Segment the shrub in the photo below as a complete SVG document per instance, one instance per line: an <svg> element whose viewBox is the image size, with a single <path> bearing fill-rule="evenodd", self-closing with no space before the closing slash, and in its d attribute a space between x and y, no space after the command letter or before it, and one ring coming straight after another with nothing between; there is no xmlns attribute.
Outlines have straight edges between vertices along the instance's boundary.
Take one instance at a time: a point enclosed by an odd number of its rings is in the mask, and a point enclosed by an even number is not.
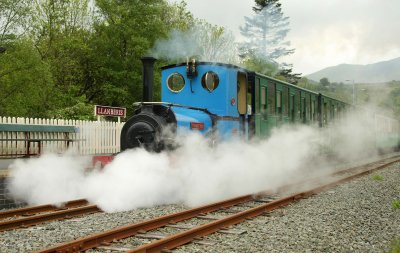
<svg viewBox="0 0 400 253"><path fill-rule="evenodd" d="M391 248L390 253L400 253L400 238L396 240L394 240L391 244Z"/></svg>
<svg viewBox="0 0 400 253"><path fill-rule="evenodd" d="M372 176L372 179L378 181L379 181L383 180L383 176L379 175L376 175Z"/></svg>
<svg viewBox="0 0 400 253"><path fill-rule="evenodd" d="M394 200L392 203L392 207L395 209L400 209L400 200Z"/></svg>

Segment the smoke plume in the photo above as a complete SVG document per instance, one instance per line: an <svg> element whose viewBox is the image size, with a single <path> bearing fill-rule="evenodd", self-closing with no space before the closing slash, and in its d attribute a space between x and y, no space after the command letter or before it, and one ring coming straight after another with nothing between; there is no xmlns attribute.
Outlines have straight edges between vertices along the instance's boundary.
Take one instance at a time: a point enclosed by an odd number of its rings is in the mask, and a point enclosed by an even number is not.
<svg viewBox="0 0 400 253"><path fill-rule="evenodd" d="M150 54L158 58L166 59L172 61L185 61L189 57L194 57L200 61L206 61L232 63L233 64L238 63L238 53L233 34L223 28L215 26L200 21L196 23L186 31L174 30L170 33L168 39L157 41L154 47L151 51Z"/></svg>

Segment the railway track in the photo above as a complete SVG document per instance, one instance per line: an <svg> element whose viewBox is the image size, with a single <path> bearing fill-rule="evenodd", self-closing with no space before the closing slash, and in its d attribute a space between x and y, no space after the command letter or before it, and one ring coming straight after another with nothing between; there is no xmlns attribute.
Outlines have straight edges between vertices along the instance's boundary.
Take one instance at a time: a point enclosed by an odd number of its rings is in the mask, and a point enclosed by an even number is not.
<svg viewBox="0 0 400 253"><path fill-rule="evenodd" d="M169 252L173 249L193 241L201 242L204 237L210 234L221 231L225 232L230 231L232 226L260 215L267 215L274 210L290 204L300 199L309 197L317 193L353 179L383 168L400 161L399 156L372 163L357 168L356 174L346 176L324 185L305 191L276 199L263 196L256 196L248 195L200 207L142 222L110 230L61 244L45 249L39 252L76 252L83 251L94 248L108 250L125 250L128 252ZM154 241L137 247L131 250L141 240L137 238L136 243L124 243L123 239L135 237ZM161 230L169 227L179 231L169 235L152 232L155 230ZM197 219L205 220L207 222L193 225L187 222ZM352 170L344 170L339 173L346 174ZM212 212L215 216L209 216Z"/></svg>
<svg viewBox="0 0 400 253"><path fill-rule="evenodd" d="M66 202L62 207L58 207L53 205L44 205L32 207L23 208L0 212L0 232L13 229L24 228L35 225L45 222L49 221L65 219L86 214L89 214L102 211L98 207L94 205L90 205L86 200L82 199Z"/></svg>

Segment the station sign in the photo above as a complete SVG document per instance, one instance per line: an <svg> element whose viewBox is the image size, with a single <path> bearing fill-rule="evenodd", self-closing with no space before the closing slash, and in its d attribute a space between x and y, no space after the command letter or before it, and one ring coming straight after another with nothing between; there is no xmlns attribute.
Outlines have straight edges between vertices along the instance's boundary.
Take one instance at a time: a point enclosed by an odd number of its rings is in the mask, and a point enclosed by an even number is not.
<svg viewBox="0 0 400 253"><path fill-rule="evenodd" d="M103 106L99 105L95 105L95 115L98 116L103 116L122 117L126 117L126 108L117 107Z"/></svg>

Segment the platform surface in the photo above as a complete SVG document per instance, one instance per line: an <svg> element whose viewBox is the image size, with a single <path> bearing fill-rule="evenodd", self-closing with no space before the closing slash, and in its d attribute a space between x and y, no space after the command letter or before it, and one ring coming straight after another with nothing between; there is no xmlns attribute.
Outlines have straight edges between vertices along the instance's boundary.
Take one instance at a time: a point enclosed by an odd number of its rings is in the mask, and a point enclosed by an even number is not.
<svg viewBox="0 0 400 253"><path fill-rule="evenodd" d="M8 169L11 164L16 160L14 159L0 159L0 177L4 177L8 175Z"/></svg>

